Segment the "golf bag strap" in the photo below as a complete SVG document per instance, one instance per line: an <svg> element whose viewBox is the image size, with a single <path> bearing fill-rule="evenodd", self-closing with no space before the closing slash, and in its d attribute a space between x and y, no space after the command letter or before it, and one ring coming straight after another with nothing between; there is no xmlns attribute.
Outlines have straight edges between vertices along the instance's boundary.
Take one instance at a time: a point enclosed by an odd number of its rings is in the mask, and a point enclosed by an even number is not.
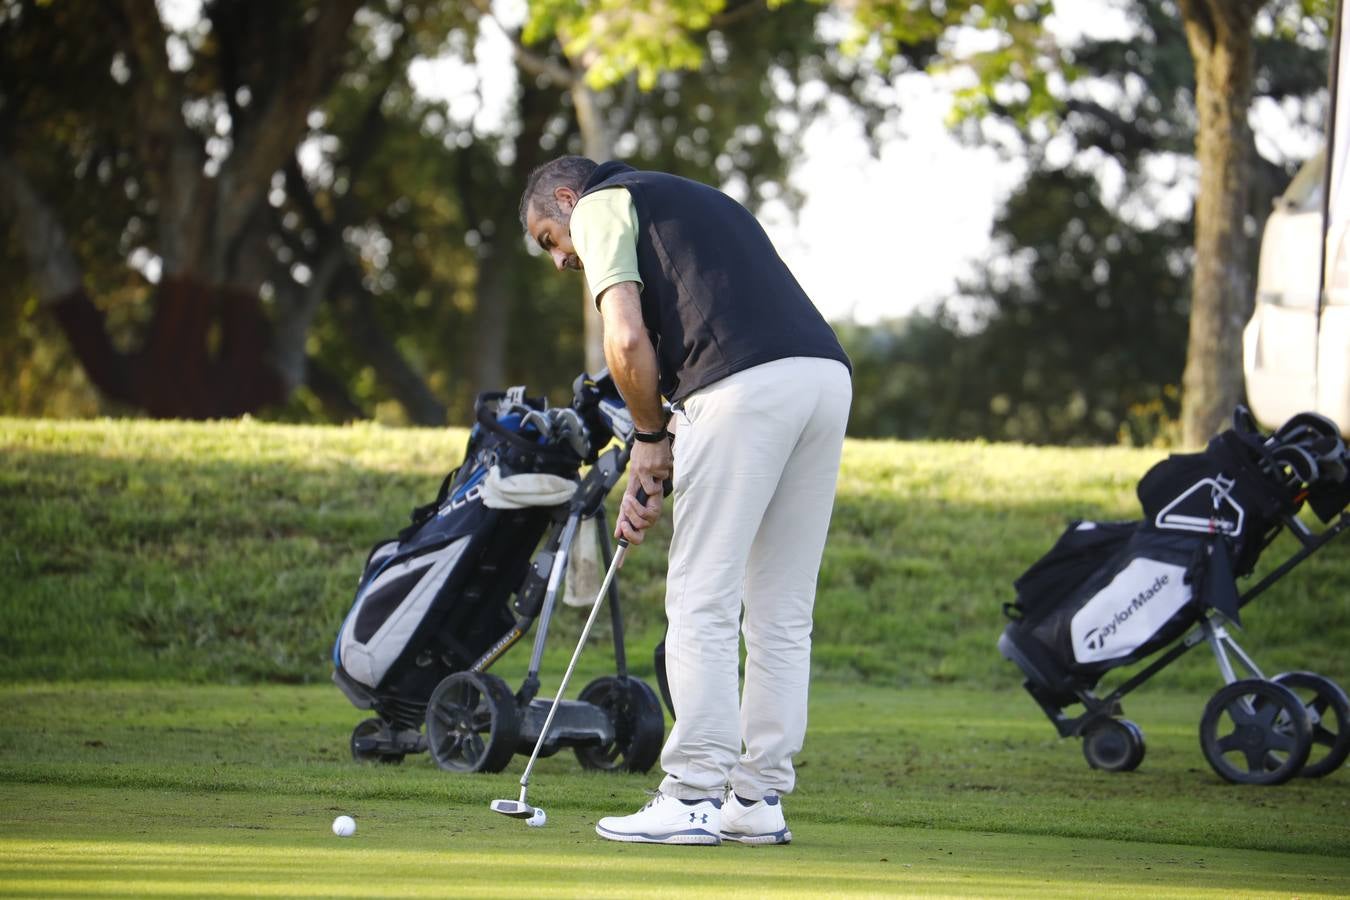
<svg viewBox="0 0 1350 900"><path fill-rule="evenodd" d="M405 542L427 521L433 517L449 495L450 487L461 467L456 467L447 474L443 480L437 493L436 499L429 503L414 508L410 514L410 524L398 533L398 539Z"/></svg>
<svg viewBox="0 0 1350 900"><path fill-rule="evenodd" d="M1216 610L1236 625L1241 626L1239 610L1240 602L1228 549L1228 541L1220 536L1211 542L1209 554L1203 574L1202 595L1207 606Z"/></svg>

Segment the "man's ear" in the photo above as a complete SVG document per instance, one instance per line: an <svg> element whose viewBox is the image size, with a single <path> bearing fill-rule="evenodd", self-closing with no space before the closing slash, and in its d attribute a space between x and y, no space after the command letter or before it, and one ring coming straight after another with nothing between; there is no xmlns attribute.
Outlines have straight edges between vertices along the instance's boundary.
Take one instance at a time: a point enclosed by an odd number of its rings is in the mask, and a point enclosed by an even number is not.
<svg viewBox="0 0 1350 900"><path fill-rule="evenodd" d="M578 193L572 188L565 186L557 186L554 191L554 197L562 211L566 213L570 213L576 205L579 199Z"/></svg>

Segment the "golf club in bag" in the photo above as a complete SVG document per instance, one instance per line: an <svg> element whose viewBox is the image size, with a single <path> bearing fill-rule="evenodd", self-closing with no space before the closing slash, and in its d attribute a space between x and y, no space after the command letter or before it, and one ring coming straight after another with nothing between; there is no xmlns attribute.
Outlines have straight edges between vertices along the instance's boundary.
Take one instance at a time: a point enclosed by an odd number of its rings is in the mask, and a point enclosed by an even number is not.
<svg viewBox="0 0 1350 900"><path fill-rule="evenodd" d="M645 772L657 761L664 735L664 718L655 691L627 672L623 618L616 579L606 580L613 628L615 674L590 682L575 701L538 698L543 654L575 537L583 522L596 520L602 566L613 569L604 501L626 467L633 440L633 423L609 375L578 377L570 406L549 408L544 401L525 397L523 388L480 395L464 462L445 478L434 500L413 510L410 524L395 537L377 544L367 558L352 605L334 642L334 682L355 706L376 713L355 727L349 745L354 759L398 764L407 754L428 751L439 768L457 772L500 772L517 752L547 756L570 746L585 769ZM528 672L516 691L487 669L535 627Z"/></svg>
<svg viewBox="0 0 1350 900"><path fill-rule="evenodd" d="M1268 679L1231 636L1226 625L1240 623L1240 610L1350 526L1350 456L1335 423L1311 412L1295 416L1272 434L1262 433L1245 407L1237 407L1233 427L1214 438L1203 453L1174 455L1154 466L1137 485L1145 519L1132 522L1072 522L1051 550L1015 581L1017 600L1003 606L1009 622L998 642L999 651L1025 674L1024 686L1062 736L1082 737L1084 755L1092 768L1124 772L1138 767L1146 749L1141 729L1121 716L1121 699L1196 645L1211 647L1225 684L1207 703L1200 722L1201 751L1217 774L1236 783L1279 784L1298 774L1314 777L1332 773L1350 754L1350 702L1335 681L1309 672L1290 672ZM1251 575L1263 551L1286 529L1298 541L1300 549L1241 594L1236 579ZM1109 671L1141 661L1161 651L1161 655L1102 697L1094 691ZM1325 527L1316 533L1298 516L1305 503ZM1079 704L1083 712L1071 716L1065 709Z"/></svg>

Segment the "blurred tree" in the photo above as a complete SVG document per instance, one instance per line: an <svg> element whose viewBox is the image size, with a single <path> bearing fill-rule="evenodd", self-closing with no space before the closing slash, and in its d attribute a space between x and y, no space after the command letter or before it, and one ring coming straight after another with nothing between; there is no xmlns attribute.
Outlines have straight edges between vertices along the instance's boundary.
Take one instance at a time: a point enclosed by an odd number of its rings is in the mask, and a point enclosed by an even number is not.
<svg viewBox="0 0 1350 900"><path fill-rule="evenodd" d="M274 328L263 311L262 290L267 280L265 234L255 223L269 214L267 198L272 176L290 157L305 131L308 112L331 88L344 64L345 37L358 0L333 0L323 11L299 5L277 9L260 3L212 4L213 27L199 49L210 64L193 66L186 40L170 41L153 0L127 0L119 6L88 3L48 4L13 0L0 23L0 82L5 86L0 121L0 196L22 246L39 304L51 311L90 381L108 398L162 416L203 417L240 414L282 401L303 378L303 330L291 324L308 313L306 304L278 304ZM134 347L118 346L109 317L116 299L101 294L121 290L151 297L128 311L144 333ZM115 258L138 257L153 286L146 288L116 266ZM331 272L315 272L311 290L319 294Z"/></svg>
<svg viewBox="0 0 1350 900"><path fill-rule="evenodd" d="M872 74L835 50L816 28L819 8L801 3L770 13L760 0L735 0L717 13L688 19L674 6L631 7L625 4L557 6L548 2L530 3L528 19L517 28L499 21L487 0L474 0L479 15L508 36L523 90L536 92L542 106L553 102L552 115L537 140L517 140L505 188L514 204L532 167L562 153L579 153L600 161L617 155L640 167L658 168L726 187L753 209L767 199L781 199L791 208L799 199L785 187L788 168L796 153L795 136L836 96L845 96L868 116L881 117L886 109L863 89ZM603 366L598 317L589 296L583 302L587 367ZM607 54L629 59L622 67L605 69L607 56L571 39L576 28L600 27L605 24ZM659 32L684 42L682 52L663 56L654 23L676 13L672 29ZM512 207L512 227L495 232L491 242L521 242L521 232ZM531 270L550 285L543 263ZM808 82L816 88L808 94L797 89ZM561 11L547 28L538 23Z"/></svg>
<svg viewBox="0 0 1350 900"><path fill-rule="evenodd" d="M995 223L996 262L983 265L978 281L966 287L982 304L960 316L951 308L890 324L872 334L842 331L856 368L857 396L850 432L857 435L1009 440L1032 443L1111 443L1121 439L1148 442L1154 433L1130 433L1128 423L1159 404L1175 405L1167 390L1184 356L1186 311L1184 271L1175 264L1178 243L1184 241L1185 225L1163 221L1153 228L1131 226L1100 202L1092 176L1060 169L1035 173L1013 196Z"/></svg>
<svg viewBox="0 0 1350 900"><path fill-rule="evenodd" d="M846 333L861 383L880 379L872 370L893 371L904 385L854 403L853 433L998 438L1037 442L1149 442L1176 437L1169 423L1179 413L1177 381L1184 364L1192 266L1190 206L1176 196L1188 193L1195 130L1194 77L1181 21L1167 0L1131 2L1133 35L1119 40L1088 41L1069 49L1078 79L1065 90L1059 128L1030 128L1029 146L1014 151L1032 161L1032 172L995 222L995 252L965 289L965 299L934 315L889 324L876 335ZM1268 23L1254 46L1255 96L1275 101L1309 132L1316 130L1324 53L1307 35L1321 26L1304 18L1293 31ZM1260 223L1301 160L1259 154L1253 146L1254 176L1244 212L1251 250L1236 264L1254 267ZM1019 116L994 102L983 119L965 122L963 134L1008 139L998 121Z"/></svg>
<svg viewBox="0 0 1350 900"><path fill-rule="evenodd" d="M860 0L845 6L853 28L839 41L827 41L818 32L808 5L759 0L674 0L644 5L612 0L530 0L528 18L514 45L522 66L568 88L582 136L581 153L600 162L614 155L615 139L604 90L626 81L644 91L683 81L677 73L708 75L710 55L715 66L728 55L738 60L765 44L728 46L725 36L745 32L744 23L772 19L758 34L782 53L782 36L791 36L790 47L811 49L826 65L812 65L807 75L818 79L822 69L831 69L856 88L870 82L851 57L860 57L893 73L951 61L939 39L951 28L964 28L1012 36L993 50L974 53L962 60L978 74L977 85L961 93L961 103L976 109L997 85L1011 78L1031 86L1025 93L1025 112L1032 118L1049 109L1045 59L1038 46L1041 21L1051 8L1051 0L942 0L914 5L877 0ZM599 318L589 297L585 298L587 365L603 364ZM873 121L884 114L866 90L852 90L849 95ZM551 42L565 62L559 65L537 55L530 46ZM759 52L757 56L781 69L781 58ZM480 10L490 15L490 0L473 0ZM867 43L876 39L881 53L866 53ZM831 43L845 47L848 58L837 53ZM765 95L771 96L773 82L762 83ZM760 130L763 117L754 118L752 127ZM724 85L735 92L737 83Z"/></svg>
<svg viewBox="0 0 1350 900"><path fill-rule="evenodd" d="M1183 441L1190 446L1202 444L1227 423L1234 407L1243 398L1242 332L1255 303L1247 261L1250 244L1247 213L1252 171L1252 137L1248 119L1253 89L1255 45L1254 25L1266 0L1178 0L1195 69L1195 105L1198 122L1194 149L1201 173L1195 208L1195 260L1189 340L1182 395ZM1329 3L1305 3L1302 11L1319 11L1324 19L1329 16Z"/></svg>
<svg viewBox="0 0 1350 900"><path fill-rule="evenodd" d="M569 283L531 259L516 222L516 201L528 170L553 155L585 148L574 75L552 78L568 62L557 41L516 50L515 90L497 126L417 92L408 75L411 61L439 58L459 67L455 81L486 92L479 59L481 10L424 2L368 2L351 13L342 30L304 3L275 12L261 0L207 3L202 21L178 33L163 27L153 4L126 0L125 9L11 0L0 17L0 176L17 189L0 201L0 226L31 239L6 246L0 260L12 277L0 289L0 315L20 326L0 340L19 363L0 368L8 410L25 412L141 409L156 415L212 416L279 408L286 417L344 419L373 413L398 422L463 421L472 390L515 382L568 385L579 364L580 335ZM818 38L815 8L801 4L768 17L752 2L729 12L699 38L708 54L699 72L666 72L646 91L632 78L586 94L614 148L632 161L731 186L749 204L793 196L782 188L797 133L834 93L853 93L868 74ZM252 137L304 66L319 55L337 62L298 99L287 100L284 128L270 131L265 155ZM32 390L18 403L18 384L51 384L83 365L102 398L94 399L69 375L71 402L53 407L50 390ZM133 108L146 110L157 130L143 133ZM160 64L158 80L136 52ZM66 339L57 341L47 322L59 323ZM797 92L808 80L825 91ZM322 49L313 35L326 22ZM145 48L164 45L163 59Z"/></svg>
<svg viewBox="0 0 1350 900"><path fill-rule="evenodd" d="M1163 0L1136 0L1143 20L1168 20L1137 43L1169 41L1167 56L1127 41L1075 49L1068 73L1111 59L1129 103L1112 107L1055 86L1064 57L1044 36L1049 0L896 4L867 0L824 11L819 4L697 0L645 5L547 0L530 2L522 29L504 28L514 53L516 83L503 124L494 128L417 93L408 77L410 61L449 55L484 94L479 48L492 6L385 0L335 7L244 0L208 3L203 23L182 33L167 31L149 0L122 0L121 6L0 0L0 224L13 238L0 252L2 270L28 274L0 285L0 316L20 326L0 334L0 371L7 410L93 412L79 364L105 397L162 415L216 415L281 406L286 416L344 418L365 415L428 423L463 418L471 390L516 382L567 384L579 364L581 338L572 284L532 259L515 220L515 203L528 170L551 156L603 145L639 166L664 169L722 185L752 207L766 200L798 201L785 179L802 128L833 98L843 98L875 127L894 112L881 86L897 73L961 65L976 75L957 101L971 123L988 113L1120 159L1131 182L1157 152L1189 152L1188 89L1127 84L1132 69L1152 65L1178 83L1190 77L1190 64L1174 55L1178 7ZM1258 66L1258 91L1307 67L1303 51ZM1301 12L1326 0L1284 0L1269 7ZM1281 168L1258 162L1258 184L1276 184ZM979 51L954 55L974 32Z"/></svg>
<svg viewBox="0 0 1350 900"><path fill-rule="evenodd" d="M440 395L451 396L450 417L462 422L468 411L462 399L475 391L521 382L554 386L557 400L581 364L581 317L576 316L576 280L561 278L532 254L517 222L517 202L527 175L537 165L563 152L585 152L596 140L586 130L598 129L615 152L639 166L665 169L710 182L730 185L751 207L768 198L796 199L781 188L795 151L793 136L837 94L853 95L870 75L817 36L815 7L798 5L769 16L753 3L721 16L701 38L708 52L698 72L665 71L647 91L633 77L599 90L587 86L556 40L525 46L518 30L490 18L490 6L468 10L475 35L501 30L512 48L515 88L501 125L483 128L474 115L460 118L442 102L430 102L399 82L377 106L344 80L328 106L333 110L321 133L335 172L348 173L341 163L352 136L371 134L371 125L352 126L364 103L382 123L376 149L355 184L349 237L361 245L367 282L392 333ZM340 297L333 313L318 312L321 355L344 382L365 386L359 360L332 322L353 299ZM447 55L467 67L483 66L468 30L451 29ZM288 194L307 186L325 211L331 179L311 176L286 181ZM808 81L824 87L807 97L794 88ZM885 111L866 97L856 101L877 116ZM433 302L439 284L451 302Z"/></svg>
<svg viewBox="0 0 1350 900"><path fill-rule="evenodd" d="M1331 0L1137 0L1129 6L1142 38L1132 47L1098 45L1088 50L1160 60L1155 72L1176 83L1180 72L1172 48L1176 22L1182 22L1191 59L1183 122L1165 122L1169 134L1193 134L1193 150L1200 172L1196 201L1189 336L1183 383L1183 441L1200 445L1226 422L1244 390L1240 340L1253 303L1250 274L1254 243L1269 207L1269 168L1254 177L1254 145L1249 119L1254 83L1270 95L1287 86L1291 76L1309 74L1312 37L1330 34ZM1044 18L1050 4L1010 2L974 5L972 12L997 19L1006 36L1001 46L971 63L978 77L975 85L958 98L956 112L962 118L996 112L1032 133L1039 118L1057 119L1060 112L1050 74L1081 78L1086 60L1073 51L1052 47L1045 41ZM1122 115L1082 95L1067 104L1067 111L1104 132L1113 153L1136 139L1167 136L1141 133L1134 115ZM853 7L861 27L892 24L900 40L905 26L922 28L923 10L889 2L861 0ZM1116 69L1116 81L1127 98L1131 95L1130 73ZM1175 103L1173 95L1155 90L1147 94L1156 103ZM1324 77L1299 85L1305 97L1326 82ZM948 14L966 4L938 3ZM1258 56L1265 56L1258 81Z"/></svg>

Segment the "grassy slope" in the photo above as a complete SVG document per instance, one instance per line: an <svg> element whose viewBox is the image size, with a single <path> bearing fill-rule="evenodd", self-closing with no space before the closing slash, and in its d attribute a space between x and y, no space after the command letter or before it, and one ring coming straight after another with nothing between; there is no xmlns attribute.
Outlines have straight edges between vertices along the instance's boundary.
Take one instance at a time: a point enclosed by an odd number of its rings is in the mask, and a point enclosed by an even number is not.
<svg viewBox="0 0 1350 900"><path fill-rule="evenodd" d="M799 789L786 803L796 842L789 848L651 848L605 844L591 832L596 817L637 807L650 777L582 774L569 753L541 761L530 797L549 811L549 827L536 831L487 811L491 798L516 795L523 757L497 776L454 776L439 772L422 755L398 767L356 766L346 758L346 736L359 714L326 686L176 686L74 684L0 686L11 727L0 738L0 895L294 895L619 896L684 894L766 896L945 894L992 896L1343 896L1350 892L1350 780L1343 772L1321 782L1300 781L1269 791L1224 785L1203 766L1195 740L1196 698L1156 691L1148 708L1149 755L1140 771L1123 776L1093 772L1084 765L1073 742L1057 742L1013 694L944 686L921 692L822 683L813 697L813 726L801 759ZM351 842L332 838L327 827L339 812L355 815L360 831Z"/></svg>
<svg viewBox="0 0 1350 900"><path fill-rule="evenodd" d="M0 586L0 678L134 678L236 682L324 680L331 643L369 545L398 529L413 504L424 502L463 453L464 431L274 426L252 423L53 422L0 419ZM831 539L820 578L815 659L821 673L907 684L955 682L986 686L1015 685L1017 676L993 649L1011 580L1048 548L1070 517L1127 518L1138 514L1133 486L1160 453L1119 449L1054 449L965 443L852 442L847 445ZM1249 647L1270 669L1309 668L1346 680L1345 646L1350 642L1350 542L1343 541L1312 558L1247 613ZM640 672L661 626L664 527L624 568L625 597ZM1161 682L1195 687L1214 683L1213 665L1188 658ZM550 652L566 656L580 616L562 614ZM1292 548L1287 538L1266 554L1267 566Z"/></svg>

